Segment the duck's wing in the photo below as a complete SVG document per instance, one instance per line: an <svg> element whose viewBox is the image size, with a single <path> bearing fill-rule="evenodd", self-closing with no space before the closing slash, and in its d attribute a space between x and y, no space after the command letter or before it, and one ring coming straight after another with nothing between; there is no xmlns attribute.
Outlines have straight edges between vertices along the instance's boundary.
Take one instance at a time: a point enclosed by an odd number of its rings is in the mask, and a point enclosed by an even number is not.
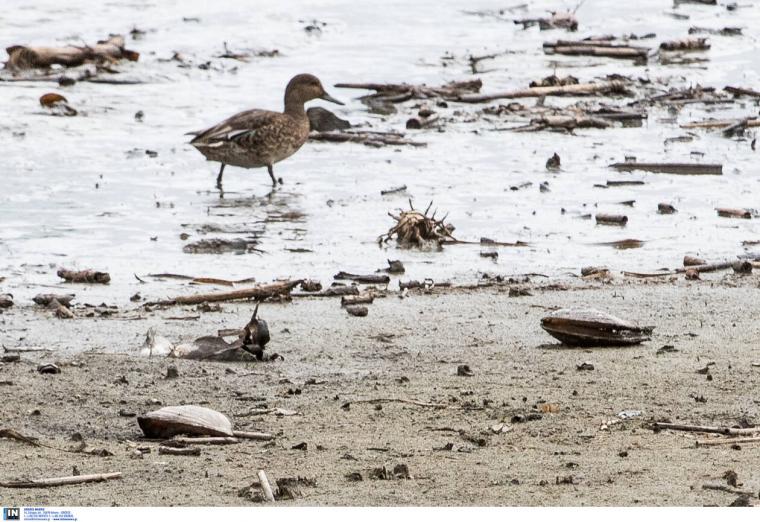
<svg viewBox="0 0 760 522"><path fill-rule="evenodd" d="M235 140L246 134L253 133L274 124L278 113L270 111L255 109L241 112L221 122L214 126L202 131L188 133L196 136L189 142L196 146L202 146L211 147L218 146L226 142Z"/></svg>

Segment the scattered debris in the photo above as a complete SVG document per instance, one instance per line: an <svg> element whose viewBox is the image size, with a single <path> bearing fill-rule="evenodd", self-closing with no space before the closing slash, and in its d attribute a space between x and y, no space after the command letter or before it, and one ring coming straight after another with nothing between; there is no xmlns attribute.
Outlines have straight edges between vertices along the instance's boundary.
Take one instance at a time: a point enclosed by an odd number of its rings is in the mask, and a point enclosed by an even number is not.
<svg viewBox="0 0 760 522"><path fill-rule="evenodd" d="M19 45L10 46L6 50L9 56L8 60L5 64L6 68L12 71L39 68L48 68L54 65L61 65L67 67L74 67L87 63L112 64L124 59L136 62L139 58L139 53L126 49L123 36L114 35L105 40L98 41L95 46L69 46L57 48L53 47L30 47Z"/></svg>
<svg viewBox="0 0 760 522"><path fill-rule="evenodd" d="M658 213L661 214L665 214L665 215L677 213L677 211L675 207L671 204L667 203L659 203L658 206Z"/></svg>
<svg viewBox="0 0 760 522"><path fill-rule="evenodd" d="M5 308L9 308L13 306L14 305L13 296L10 294L0 294L0 309Z"/></svg>

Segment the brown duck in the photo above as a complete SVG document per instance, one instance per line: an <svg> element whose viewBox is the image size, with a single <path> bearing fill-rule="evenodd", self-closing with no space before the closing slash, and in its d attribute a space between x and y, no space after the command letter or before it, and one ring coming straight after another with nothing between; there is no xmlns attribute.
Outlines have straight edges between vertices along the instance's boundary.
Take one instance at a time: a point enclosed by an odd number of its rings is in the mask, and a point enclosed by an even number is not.
<svg viewBox="0 0 760 522"><path fill-rule="evenodd" d="M241 112L204 131L192 132L195 136L190 143L200 151L208 160L221 162L221 166L217 179L217 186L221 188L223 172L226 165L248 168L257 168L266 166L274 186L277 182L273 170L273 165L297 152L309 137L309 121L303 105L310 100L319 98L341 105L342 103L326 93L319 79L310 74L299 74L291 79L285 90L283 113L258 109L253 109Z"/></svg>

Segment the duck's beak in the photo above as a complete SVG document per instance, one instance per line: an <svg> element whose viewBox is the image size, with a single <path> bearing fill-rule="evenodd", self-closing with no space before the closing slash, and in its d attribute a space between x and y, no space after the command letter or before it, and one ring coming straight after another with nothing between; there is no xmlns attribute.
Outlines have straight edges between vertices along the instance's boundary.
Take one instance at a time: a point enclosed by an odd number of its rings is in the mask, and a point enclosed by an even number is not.
<svg viewBox="0 0 760 522"><path fill-rule="evenodd" d="M327 101L340 105L344 105L344 103L338 100L326 93L324 93L320 98Z"/></svg>

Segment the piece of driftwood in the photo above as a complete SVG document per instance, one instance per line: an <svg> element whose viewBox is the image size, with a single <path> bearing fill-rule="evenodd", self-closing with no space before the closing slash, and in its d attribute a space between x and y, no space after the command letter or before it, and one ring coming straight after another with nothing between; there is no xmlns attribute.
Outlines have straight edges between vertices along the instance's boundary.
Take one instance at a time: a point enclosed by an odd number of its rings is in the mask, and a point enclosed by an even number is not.
<svg viewBox="0 0 760 522"><path fill-rule="evenodd" d="M396 103L414 98L419 99L440 98L455 99L465 92L478 92L482 86L482 81L478 78L473 80L457 81L451 82L441 86L433 87L422 84L422 85L382 83L339 83L334 86L338 88L363 89L377 91L375 97L379 97L390 102Z"/></svg>
<svg viewBox="0 0 760 522"><path fill-rule="evenodd" d="M122 478L122 472L109 473L69 476L53 478L49 478L0 482L0 487L17 488L42 488L84 483L99 482Z"/></svg>
<svg viewBox="0 0 760 522"><path fill-rule="evenodd" d="M360 305L348 305L344 307L347 313L352 316L359 317L367 317L369 310L366 306Z"/></svg>
<svg viewBox="0 0 760 522"><path fill-rule="evenodd" d="M621 171L629 172L638 170L656 173L662 173L688 175L722 175L722 164L707 164L685 163L650 163L628 162L610 164L609 167Z"/></svg>
<svg viewBox="0 0 760 522"><path fill-rule="evenodd" d="M606 57L622 59L633 59L642 61L646 61L650 49L646 47L626 45L607 40L592 40L588 39L577 41L560 40L553 42L544 42L543 49L545 54L555 54L579 56L589 56Z"/></svg>
<svg viewBox="0 0 760 522"><path fill-rule="evenodd" d="M681 128L687 128L685 129L696 128L708 129L719 128L724 129L736 125L739 121L746 127L750 128L753 127L760 127L760 118L744 118L740 120L721 120L711 119L702 121L692 122L680 125Z"/></svg>
<svg viewBox="0 0 760 522"><path fill-rule="evenodd" d="M316 141L341 142L349 142L360 143L370 147L391 146L399 146L406 145L416 147L426 147L426 143L402 138L403 135L362 131L342 132L335 131L331 132L311 132L309 138Z"/></svg>
<svg viewBox="0 0 760 522"><path fill-rule="evenodd" d="M261 441L267 441L274 440L275 436L272 434L264 432L251 432L234 430L233 433L234 437L240 439L247 439Z"/></svg>
<svg viewBox="0 0 760 522"><path fill-rule="evenodd" d="M615 81L542 87L536 87L489 94L464 94L458 97L456 101L471 103L478 103L487 102L499 99L510 98L538 97L553 96L583 96L598 95L627 94L628 92L626 85L623 81L613 80Z"/></svg>
<svg viewBox="0 0 760 522"><path fill-rule="evenodd" d="M677 431L699 432L706 433L714 433L726 435L748 435L760 433L760 427L748 428L736 428L683 424L663 422L652 422L652 427L656 429L665 429Z"/></svg>
<svg viewBox="0 0 760 522"><path fill-rule="evenodd" d="M200 456L201 452L200 448L196 447L173 447L160 445L158 449L159 454L171 455L190 456Z"/></svg>
<svg viewBox="0 0 760 522"><path fill-rule="evenodd" d="M39 68L48 68L53 65L62 65L68 67L73 67L88 63L115 63L123 59L134 61L139 60L139 53L126 49L124 37L119 35L112 35L106 40L99 41L93 46L38 47L32 47L20 45L14 45L6 48L9 58L4 66L10 70L15 71Z"/></svg>
<svg viewBox="0 0 760 522"><path fill-rule="evenodd" d="M71 307L71 301L75 298L75 294L38 294L32 300L37 304L43 306L49 306L55 301L62 305L66 307Z"/></svg>
<svg viewBox="0 0 760 522"><path fill-rule="evenodd" d="M760 92L753 89L746 88L733 86L727 86L723 89L726 91L737 96L747 96L751 97L760 98Z"/></svg>
<svg viewBox="0 0 760 522"><path fill-rule="evenodd" d="M387 284L391 281L389 275L375 274L369 274L365 275L359 274L355 274L341 271L333 276L335 280L344 280L346 279L354 281L361 284Z"/></svg>
<svg viewBox="0 0 760 522"><path fill-rule="evenodd" d="M756 437L741 437L721 439L705 439L696 441L696 446L709 446L734 444L751 443L755 443L760 442L760 436Z"/></svg>
<svg viewBox="0 0 760 522"><path fill-rule="evenodd" d="M707 490L711 490L720 491L732 494L739 495L745 495L750 496L754 495L754 492L746 491L726 485L720 484L704 484L701 489Z"/></svg>
<svg viewBox="0 0 760 522"><path fill-rule="evenodd" d="M108 273L91 270L86 270L76 271L62 268L57 271L58 276L67 282L74 283L87 283L108 284L110 281L110 276Z"/></svg>
<svg viewBox="0 0 760 522"><path fill-rule="evenodd" d="M370 294L364 294L366 295L346 296L341 297L341 306L350 306L366 304L372 304L374 300L374 295Z"/></svg>
<svg viewBox="0 0 760 522"><path fill-rule="evenodd" d="M230 301L244 299L251 299L262 300L273 297L289 295L292 289L299 285L302 280L293 280L259 285L255 287L241 289L225 292L202 294L198 294L186 296L178 296L174 298L148 303L144 306L153 306L190 305L200 304L206 302L213 302Z"/></svg>
<svg viewBox="0 0 760 522"><path fill-rule="evenodd" d="M240 442L236 437L229 436L225 437L220 436L218 437L211 436L209 437L174 437L172 440L179 444L202 445L223 445L236 444Z"/></svg>
<svg viewBox="0 0 760 522"><path fill-rule="evenodd" d="M597 213L595 219L597 224L608 225L622 226L626 225L628 221L628 217L624 215L619 215L603 213Z"/></svg>
<svg viewBox="0 0 760 522"><path fill-rule="evenodd" d="M694 256L686 255L683 260L683 267L690 267L708 264L702 259Z"/></svg>
<svg viewBox="0 0 760 522"><path fill-rule="evenodd" d="M707 38L687 38L677 40L662 42L660 45L660 49L664 51L702 51L711 49Z"/></svg>
<svg viewBox="0 0 760 522"><path fill-rule="evenodd" d="M517 19L512 20L517 25L522 25L523 29L538 25L540 30L565 29L569 31L576 31L578 28L578 21L574 14L569 12L553 12L550 17L544 17Z"/></svg>
<svg viewBox="0 0 760 522"><path fill-rule="evenodd" d="M717 208L716 210L718 216L723 217L745 219L751 219L752 215L751 211L745 209L723 208Z"/></svg>
<svg viewBox="0 0 760 522"><path fill-rule="evenodd" d="M257 474L259 481L260 486L263 492L265 499L269 502L275 502L275 499L271 485L266 474L264 470L259 470Z"/></svg>
<svg viewBox="0 0 760 522"><path fill-rule="evenodd" d="M613 125L604 118L593 117L584 115L560 115L545 115L538 118L531 119L530 123L526 126L518 127L511 129L516 132L527 132L544 130L548 128L555 129L559 129L571 131L577 128L591 128L606 129Z"/></svg>

